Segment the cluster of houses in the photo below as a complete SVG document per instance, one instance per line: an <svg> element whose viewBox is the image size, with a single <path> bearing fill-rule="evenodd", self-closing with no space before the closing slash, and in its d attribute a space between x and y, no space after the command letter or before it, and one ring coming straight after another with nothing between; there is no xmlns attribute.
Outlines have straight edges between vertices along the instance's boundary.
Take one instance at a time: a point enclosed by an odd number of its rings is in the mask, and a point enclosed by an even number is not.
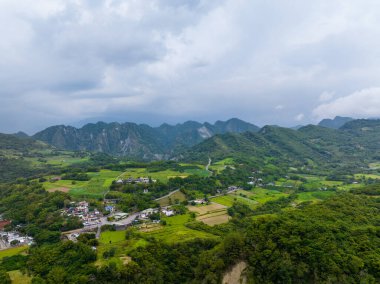
<svg viewBox="0 0 380 284"><path fill-rule="evenodd" d="M25 245L31 245L33 242L33 238L29 236L22 235L19 233L15 231L8 232L2 231L0 231L0 236L3 242L5 242L8 246L8 247L12 246Z"/></svg>
<svg viewBox="0 0 380 284"><path fill-rule="evenodd" d="M79 218L83 221L83 226L88 226L95 225L99 223L102 216L101 212L100 212L96 209L92 211L89 210L89 203L86 201L83 201L79 202L71 202L69 208L65 209L64 209L62 213L67 216L75 216Z"/></svg>
<svg viewBox="0 0 380 284"><path fill-rule="evenodd" d="M156 180L155 179L151 179L147 177L142 177L134 178L130 177L126 179L121 179L121 178L117 180L116 181L117 184L131 184L136 183L145 184L149 184L151 182L156 182Z"/></svg>
<svg viewBox="0 0 380 284"><path fill-rule="evenodd" d="M152 214L157 214L161 212L163 214L168 217L173 216L176 214L174 210L173 210L169 207L162 207L161 209L159 208L149 208L139 212L139 214L136 218L136 220L141 221L146 221L150 219L150 216L154 215Z"/></svg>
<svg viewBox="0 0 380 284"><path fill-rule="evenodd" d="M6 226L11 224L12 223L8 220L0 220L0 249L4 249L8 248L12 246L25 245L31 245L33 242L33 238L28 236L25 236L21 234L16 231L6 231L4 230Z"/></svg>

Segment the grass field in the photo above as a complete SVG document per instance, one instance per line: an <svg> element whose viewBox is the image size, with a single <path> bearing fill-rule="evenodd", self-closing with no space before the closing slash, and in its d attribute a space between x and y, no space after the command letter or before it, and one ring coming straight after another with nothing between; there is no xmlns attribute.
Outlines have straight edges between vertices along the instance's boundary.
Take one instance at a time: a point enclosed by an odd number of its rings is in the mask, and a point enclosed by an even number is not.
<svg viewBox="0 0 380 284"><path fill-rule="evenodd" d="M324 200L336 194L336 192L332 191L314 191L312 192L304 192L297 194L297 197L296 202L298 203L308 201L312 201L314 202Z"/></svg>
<svg viewBox="0 0 380 284"><path fill-rule="evenodd" d="M189 173L183 172L182 173L177 171L168 170L156 172L150 172L145 168L128 168L121 176L122 178L126 178L130 177L134 178L143 177L150 177L153 179L155 179L165 183L167 182L169 178L178 177L186 177L190 175Z"/></svg>
<svg viewBox="0 0 380 284"><path fill-rule="evenodd" d="M176 200L182 201L186 200L186 195L184 194L180 191L177 191L175 192L169 196L164 198L158 199L157 201L160 205L161 206L167 206L171 204L174 204Z"/></svg>
<svg viewBox="0 0 380 284"><path fill-rule="evenodd" d="M88 157L84 157L82 158L78 157L74 157L69 153L71 152L62 152L62 153L58 155L50 156L51 152L52 151L48 151L44 153L43 152L44 156L43 159L37 158L26 158L24 159L30 162L35 166L44 165L60 166L64 167L88 161L89 159Z"/></svg>
<svg viewBox="0 0 380 284"><path fill-rule="evenodd" d="M85 197L94 198L101 198L106 191L107 191L113 180L114 180L123 172L116 171L106 170L102 170L98 172L94 172L86 173L92 178L88 181L76 181L74 182L70 180L61 180L54 182L47 181L43 183L46 190L52 190L63 187L69 189L69 194L74 197L81 198Z"/></svg>
<svg viewBox="0 0 380 284"><path fill-rule="evenodd" d="M222 195L224 196L219 196L211 199L212 201L225 206L230 207L232 206L235 201L235 198L233 196L229 195Z"/></svg>
<svg viewBox="0 0 380 284"><path fill-rule="evenodd" d="M13 284L27 284L31 283L31 277L30 277L26 275L21 273L21 271L17 270L13 270L15 271L9 271L8 273L11 279L12 283Z"/></svg>
<svg viewBox="0 0 380 284"><path fill-rule="evenodd" d="M104 244L115 244L125 241L125 231L104 231L106 232L102 232L99 241L99 243Z"/></svg>
<svg viewBox="0 0 380 284"><path fill-rule="evenodd" d="M119 266L123 266L123 260L119 257L125 256L124 251L128 244L125 236L127 231L106 231L101 233L99 240L99 245L97 248L98 259L95 264L98 265L103 265L108 264L112 262ZM115 249L115 255L108 259L103 259L103 253L110 250Z"/></svg>
<svg viewBox="0 0 380 284"><path fill-rule="evenodd" d="M356 174L354 175L355 179L380 179L380 175L374 174Z"/></svg>
<svg viewBox="0 0 380 284"><path fill-rule="evenodd" d="M234 192L234 193L229 194L212 198L212 201L228 207L232 206L234 202L239 202L247 205L251 207L252 208L259 203L257 202L259 201L254 200L254 194L250 192L247 193L249 194L243 194L247 197L242 196L239 194Z"/></svg>
<svg viewBox="0 0 380 284"><path fill-rule="evenodd" d="M229 166L233 167L234 163L234 160L231 158L227 158L225 159L211 164L209 168L210 170L215 171L218 173L219 173L224 170L227 166Z"/></svg>
<svg viewBox="0 0 380 284"><path fill-rule="evenodd" d="M262 188L255 188L251 191L254 195L251 198L255 201L259 202L260 203L265 203L268 201L274 200L278 199L282 197L288 196L288 194L275 190L266 189Z"/></svg>
<svg viewBox="0 0 380 284"><path fill-rule="evenodd" d="M17 247L4 250L0 250L0 260L5 257L7 257L19 254L25 252L28 248L28 246L19 246L21 247Z"/></svg>
<svg viewBox="0 0 380 284"><path fill-rule="evenodd" d="M163 226L162 225L160 229L150 232L143 233L149 236L155 237L155 238L169 243L173 243L191 240L195 238L218 238L217 236L204 232L190 229L184 226L188 222L192 220L189 214L183 215L178 215L171 217L166 217L161 219L167 221L167 225Z"/></svg>
<svg viewBox="0 0 380 284"><path fill-rule="evenodd" d="M373 162L375 163L370 163L369 166L369 168L373 170L376 169L380 169L380 162Z"/></svg>

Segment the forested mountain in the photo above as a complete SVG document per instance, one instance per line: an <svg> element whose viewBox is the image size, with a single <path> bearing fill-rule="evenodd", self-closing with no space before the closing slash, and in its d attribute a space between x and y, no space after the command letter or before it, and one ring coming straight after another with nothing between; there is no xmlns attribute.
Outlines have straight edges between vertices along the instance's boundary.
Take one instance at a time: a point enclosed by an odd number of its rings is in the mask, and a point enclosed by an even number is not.
<svg viewBox="0 0 380 284"><path fill-rule="evenodd" d="M347 117L343 117L337 116L333 119L324 119L317 125L329 128L338 129L348 122L353 120L353 118Z"/></svg>
<svg viewBox="0 0 380 284"><path fill-rule="evenodd" d="M109 123L99 122L95 124L88 124L79 129L71 126L52 126L34 135L32 138L43 141L61 149L97 151L119 156L125 156L142 159L161 159L167 157L173 153L190 147L200 142L217 134L230 133L238 133L248 131L256 132L260 129L256 126L238 119L231 119L225 122L218 121L214 124L189 121L182 124L172 125L164 124L158 127L153 127L143 124L139 125L134 123Z"/></svg>
<svg viewBox="0 0 380 284"><path fill-rule="evenodd" d="M36 167L32 167L32 163L24 158L38 157L38 153L42 151L52 150L52 147L42 142L29 138L20 138L13 135L5 134L0 134L0 181L7 180L11 180L20 177L21 173L25 178L38 172L38 168L37 170Z"/></svg>
<svg viewBox="0 0 380 284"><path fill-rule="evenodd" d="M265 126L257 133L250 132L238 134L229 134L217 135L197 145L185 152L180 158L186 160L201 160L205 162L210 157L217 160L232 157L244 160L250 159L259 162L265 162L269 159L278 163L291 163L294 165L304 165L311 166L314 164L327 164L332 167L337 166L342 163L360 166L366 164L371 160L376 160L380 155L380 146L379 142L380 132L380 120L356 120L348 123L338 130L326 128L319 126L309 125L296 130L274 126Z"/></svg>

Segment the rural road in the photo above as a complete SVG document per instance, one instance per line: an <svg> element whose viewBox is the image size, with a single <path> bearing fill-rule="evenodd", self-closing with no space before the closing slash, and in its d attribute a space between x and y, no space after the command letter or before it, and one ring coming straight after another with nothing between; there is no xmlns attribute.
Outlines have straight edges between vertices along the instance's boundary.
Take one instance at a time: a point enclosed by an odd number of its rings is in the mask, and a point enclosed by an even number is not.
<svg viewBox="0 0 380 284"><path fill-rule="evenodd" d="M107 221L107 217L104 217L100 218L100 220L99 224L88 226L86 226L82 228L70 231L64 232L62 233L66 235L77 233L81 233L90 231L97 230L96 237L98 238L100 237L101 229L100 231L101 226L106 225L124 225L126 226L131 224L140 213L141 212L137 212L130 215L126 218L118 221Z"/></svg>
<svg viewBox="0 0 380 284"><path fill-rule="evenodd" d="M178 189L176 190L175 190L166 195L156 199L153 201L158 201L165 198L169 197L173 194L179 191L179 189Z"/></svg>
<svg viewBox="0 0 380 284"><path fill-rule="evenodd" d="M206 171L207 171L211 172L212 171L209 171L209 167L210 167L212 161L210 157L208 163L206 166Z"/></svg>

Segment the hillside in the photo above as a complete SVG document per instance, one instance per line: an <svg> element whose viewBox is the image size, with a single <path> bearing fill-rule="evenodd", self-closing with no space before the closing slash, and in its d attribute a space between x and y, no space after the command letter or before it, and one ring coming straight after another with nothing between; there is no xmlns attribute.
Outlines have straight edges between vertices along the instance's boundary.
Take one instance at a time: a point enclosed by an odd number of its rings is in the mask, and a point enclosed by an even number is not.
<svg viewBox="0 0 380 284"><path fill-rule="evenodd" d="M224 122L218 121L214 124L189 121L182 124L172 125L164 124L158 127L152 127L143 124L127 123L109 123L99 122L95 124L88 124L79 129L71 126L52 126L34 135L33 138L43 141L60 149L75 150L84 150L102 152L118 156L127 156L132 158L149 160L166 158L173 153L186 149L203 141L217 134L232 133L238 133L248 131L258 132L259 127L237 119L231 119Z"/></svg>
<svg viewBox="0 0 380 284"><path fill-rule="evenodd" d="M349 117L343 117L337 116L333 119L324 119L321 121L320 121L318 125L323 127L335 129L338 129L348 122L352 121L354 119Z"/></svg>
<svg viewBox="0 0 380 284"><path fill-rule="evenodd" d="M19 177L28 177L33 175L39 172L39 169L33 166L31 162L27 160L27 158L38 157L40 152L49 151L53 148L44 143L28 138L19 138L13 135L5 134L0 134L0 181L9 181Z"/></svg>
<svg viewBox="0 0 380 284"><path fill-rule="evenodd" d="M342 129L336 130L319 126L309 125L296 130L273 126L265 126L257 133L226 134L215 136L195 146L182 154L179 158L185 160L206 162L209 157L214 160L221 160L228 157L232 157L239 160L244 161L250 160L259 163L288 163L295 166L305 166L312 167L316 165L334 168L350 165L358 167L368 165L369 162L374 161L380 156L380 147L379 143L380 131L380 121L376 120L361 120L347 123Z"/></svg>

